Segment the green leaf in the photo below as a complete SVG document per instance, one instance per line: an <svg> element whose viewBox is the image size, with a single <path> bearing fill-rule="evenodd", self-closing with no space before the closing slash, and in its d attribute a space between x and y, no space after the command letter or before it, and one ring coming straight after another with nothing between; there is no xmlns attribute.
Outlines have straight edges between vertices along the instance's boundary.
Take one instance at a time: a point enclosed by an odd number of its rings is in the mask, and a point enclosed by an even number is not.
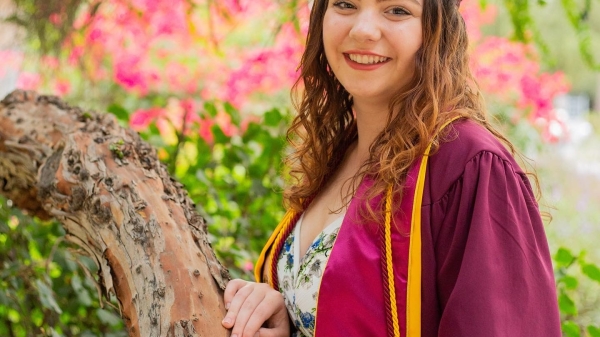
<svg viewBox="0 0 600 337"><path fill-rule="evenodd" d="M590 325L587 328L587 330L590 336L593 337L600 337L600 328L596 326Z"/></svg>
<svg viewBox="0 0 600 337"><path fill-rule="evenodd" d="M51 336L54 337L62 337L62 335L57 332L54 328L50 328L51 332Z"/></svg>
<svg viewBox="0 0 600 337"><path fill-rule="evenodd" d="M577 309L574 302L566 293L562 292L559 297L558 299L560 311L566 314L575 315L577 315Z"/></svg>
<svg viewBox="0 0 600 337"><path fill-rule="evenodd" d="M114 115L120 120L125 122L129 122L129 113L126 109L121 106L117 104L111 104L107 109L108 112Z"/></svg>
<svg viewBox="0 0 600 337"><path fill-rule="evenodd" d="M215 106L212 102L205 102L204 105L204 109L208 114L209 116L214 118L217 114L218 111L217 110Z"/></svg>
<svg viewBox="0 0 600 337"><path fill-rule="evenodd" d="M76 274L72 276L71 282L72 286L76 293L79 301L82 304L86 306L91 306L92 304L92 300L87 291L83 286L81 278Z"/></svg>
<svg viewBox="0 0 600 337"><path fill-rule="evenodd" d="M254 140L260 136L262 134L266 132L267 131L263 129L263 126L258 124L254 122L252 122L248 124L247 128L242 137L242 141L245 143L249 143L250 141Z"/></svg>
<svg viewBox="0 0 600 337"><path fill-rule="evenodd" d="M283 117L280 112L276 109L272 109L264 114L264 119L265 125L270 126L277 126L282 121Z"/></svg>
<svg viewBox="0 0 600 337"><path fill-rule="evenodd" d="M574 277L569 275L566 275L560 279L560 282L564 283L566 288L571 290L576 289L578 285L578 281L577 278Z"/></svg>
<svg viewBox="0 0 600 337"><path fill-rule="evenodd" d="M205 139L198 139L196 142L197 153L198 153L196 161L193 166L202 169L211 161L211 152L212 150L208 144L203 140Z"/></svg>
<svg viewBox="0 0 600 337"><path fill-rule="evenodd" d="M229 142L230 137L226 136L222 130L219 126L215 124L211 128L211 130L214 136L215 143L220 144L224 144Z"/></svg>
<svg viewBox="0 0 600 337"><path fill-rule="evenodd" d="M224 108L227 113L231 118L232 123L236 126L240 126L241 122L241 117L239 111L232 105L228 102L224 103Z"/></svg>
<svg viewBox="0 0 600 337"><path fill-rule="evenodd" d="M39 295L40 301L43 306L56 312L60 314L62 313L62 311L55 299L51 288L42 281L38 279L35 282Z"/></svg>
<svg viewBox="0 0 600 337"><path fill-rule="evenodd" d="M557 264L558 265L563 266L567 266L571 264L576 258L568 249L562 247L558 249L558 250L554 257L554 259Z"/></svg>
<svg viewBox="0 0 600 337"><path fill-rule="evenodd" d="M123 321L118 316L111 312L103 309L97 309L96 312L97 315L100 320L101 321L109 325L113 326L117 325Z"/></svg>
<svg viewBox="0 0 600 337"><path fill-rule="evenodd" d="M581 335L580 329L578 325L575 323L571 321L564 321L561 326L562 327L562 331L566 337L580 337Z"/></svg>
<svg viewBox="0 0 600 337"><path fill-rule="evenodd" d="M586 264L582 266L582 272L591 279L595 281L600 283L600 269L597 265L593 264L589 263L591 264Z"/></svg>
<svg viewBox="0 0 600 337"><path fill-rule="evenodd" d="M148 127L147 129L151 135L155 135L160 136L160 131L155 123L151 123Z"/></svg>

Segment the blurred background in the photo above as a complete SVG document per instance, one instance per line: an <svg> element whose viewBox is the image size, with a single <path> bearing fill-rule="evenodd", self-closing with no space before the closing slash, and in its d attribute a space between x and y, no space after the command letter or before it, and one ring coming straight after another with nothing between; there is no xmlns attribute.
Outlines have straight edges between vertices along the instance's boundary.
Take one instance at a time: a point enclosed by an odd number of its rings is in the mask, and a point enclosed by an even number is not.
<svg viewBox="0 0 600 337"><path fill-rule="evenodd" d="M282 182L281 159L285 144L285 131L293 113L288 92L298 76L297 68L307 30L310 1L295 0L0 0L0 99L17 88L56 95L84 109L112 113L156 147L162 161L185 186L209 225L213 246L234 277L252 279L253 264L267 237L283 214L281 199ZM469 30L473 70L485 94L490 115L529 160L527 166L539 176L542 209L552 216L546 218L546 229L553 257L564 335L600 337L600 90L600 2L596 0L464 0L460 6ZM0 336L126 336L114 299L101 299L95 280L96 265L63 240L64 232L59 224L32 218L12 207L12 201L0 198Z"/></svg>

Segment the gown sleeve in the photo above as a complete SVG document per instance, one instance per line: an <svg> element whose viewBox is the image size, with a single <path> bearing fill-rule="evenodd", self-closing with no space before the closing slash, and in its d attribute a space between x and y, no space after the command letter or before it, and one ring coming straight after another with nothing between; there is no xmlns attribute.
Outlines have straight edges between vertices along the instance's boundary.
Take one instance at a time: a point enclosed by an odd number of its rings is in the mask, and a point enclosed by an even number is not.
<svg viewBox="0 0 600 337"><path fill-rule="evenodd" d="M463 174L436 205L441 213L433 242L436 262L436 284L439 309L439 322L438 337L542 336L547 337L561 336L554 278L550 255L539 210L528 179L521 171L515 171L516 164L491 152L483 152L478 154L466 163Z"/></svg>

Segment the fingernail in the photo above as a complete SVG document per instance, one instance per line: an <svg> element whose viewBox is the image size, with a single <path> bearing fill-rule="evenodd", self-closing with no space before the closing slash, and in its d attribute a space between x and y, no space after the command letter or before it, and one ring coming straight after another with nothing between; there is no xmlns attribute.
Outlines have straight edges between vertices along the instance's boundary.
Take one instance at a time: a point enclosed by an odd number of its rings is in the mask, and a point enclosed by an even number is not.
<svg viewBox="0 0 600 337"><path fill-rule="evenodd" d="M225 307L227 311L230 307L231 303L229 302L227 303L226 303Z"/></svg>
<svg viewBox="0 0 600 337"><path fill-rule="evenodd" d="M231 319L227 317L223 319L222 323L225 324L229 324L231 323ZM232 335L231 337L233 337Z"/></svg>
<svg viewBox="0 0 600 337"><path fill-rule="evenodd" d="M236 334L232 334L231 337L238 337L238 335Z"/></svg>

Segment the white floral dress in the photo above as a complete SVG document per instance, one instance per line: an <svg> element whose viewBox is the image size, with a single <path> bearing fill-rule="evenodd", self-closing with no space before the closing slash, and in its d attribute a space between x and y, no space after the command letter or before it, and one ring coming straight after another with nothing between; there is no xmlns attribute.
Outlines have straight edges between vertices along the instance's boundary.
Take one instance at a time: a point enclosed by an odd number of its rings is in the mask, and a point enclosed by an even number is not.
<svg viewBox="0 0 600 337"><path fill-rule="evenodd" d="M300 260L300 244L299 239L303 216L301 216L294 230L286 240L278 261L278 279L282 295L292 321L298 331L292 335L296 337L310 337L314 336L317 299L322 275L343 220L343 216L341 216L325 228L315 239L308 249L305 255Z"/></svg>

